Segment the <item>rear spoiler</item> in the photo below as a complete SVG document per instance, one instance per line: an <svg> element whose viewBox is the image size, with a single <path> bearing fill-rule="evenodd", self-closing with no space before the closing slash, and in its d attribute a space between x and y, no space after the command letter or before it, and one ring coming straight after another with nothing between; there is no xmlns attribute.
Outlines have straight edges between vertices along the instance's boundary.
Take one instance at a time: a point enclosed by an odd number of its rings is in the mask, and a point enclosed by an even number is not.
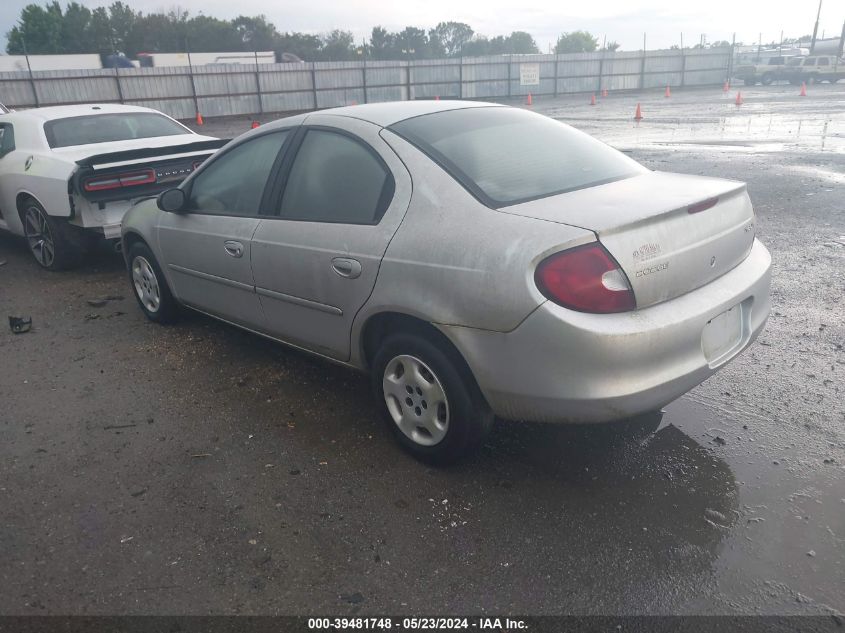
<svg viewBox="0 0 845 633"><path fill-rule="evenodd" d="M230 139L217 139L164 147L154 147L99 154L81 159L75 162L81 167L91 167L97 165L137 160L156 157L162 157L167 155L216 150L228 143Z"/></svg>

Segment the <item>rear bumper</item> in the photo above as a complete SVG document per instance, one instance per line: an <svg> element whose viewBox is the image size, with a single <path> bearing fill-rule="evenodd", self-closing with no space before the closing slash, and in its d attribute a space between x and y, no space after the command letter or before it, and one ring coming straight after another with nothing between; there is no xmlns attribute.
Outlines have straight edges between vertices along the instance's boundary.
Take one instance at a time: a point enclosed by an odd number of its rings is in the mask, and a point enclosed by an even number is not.
<svg viewBox="0 0 845 633"><path fill-rule="evenodd" d="M92 203L85 200L75 199L74 204L75 214L72 223L83 228L101 231L106 239L115 239L121 237L121 225L124 216L137 200L119 200L102 203Z"/></svg>
<svg viewBox="0 0 845 633"><path fill-rule="evenodd" d="M546 301L512 332L500 333L453 326L440 327L461 350L492 410L501 418L556 422L596 422L620 419L660 408L692 389L747 347L762 330L770 312L771 257L764 246L756 240L748 257L737 267L702 288L648 308L629 313L600 315L575 312ZM741 332L735 344L716 357L707 358L701 337L708 322L736 305L741 312Z"/></svg>

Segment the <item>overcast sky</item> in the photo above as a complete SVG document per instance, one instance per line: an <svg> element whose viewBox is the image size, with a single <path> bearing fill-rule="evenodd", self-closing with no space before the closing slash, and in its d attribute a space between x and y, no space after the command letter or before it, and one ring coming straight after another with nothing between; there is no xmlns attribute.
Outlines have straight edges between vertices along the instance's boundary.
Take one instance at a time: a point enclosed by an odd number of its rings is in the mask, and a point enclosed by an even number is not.
<svg viewBox="0 0 845 633"><path fill-rule="evenodd" d="M393 31L409 25L430 28L440 21L456 20L470 24L477 33L489 36L523 30L532 34L543 52L553 45L559 33L583 28L602 38L619 41L623 49L634 50L642 47L643 32L647 33L647 48L666 48L679 42L682 31L686 45L696 44L704 33L708 41L727 40L736 32L737 41L753 42L762 31L763 41L779 40L782 29L787 38L811 33L818 4L813 0L700 0L591 0L576 2L557 0L310 0L303 2L268 2L264 0L178 0L128 0L131 6L144 12L166 11L177 5L194 15L199 13L220 18L233 18L240 14L250 15L265 14L280 31L300 31L317 34L336 28L351 30L359 41L369 35L373 26L381 25ZM840 0L824 0L819 37L824 29L826 37L838 36L845 18L845 3ZM16 22L22 8L34 0L0 0L0 37L5 51L5 35ZM78 0L84 5L92 7L110 4L101 0Z"/></svg>

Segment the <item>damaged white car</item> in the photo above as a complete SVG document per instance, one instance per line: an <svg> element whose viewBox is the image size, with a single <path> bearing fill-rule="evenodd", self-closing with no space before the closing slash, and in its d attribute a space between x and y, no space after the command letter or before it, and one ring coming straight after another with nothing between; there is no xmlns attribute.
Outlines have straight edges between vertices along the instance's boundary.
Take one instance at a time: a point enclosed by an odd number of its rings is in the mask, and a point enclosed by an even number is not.
<svg viewBox="0 0 845 633"><path fill-rule="evenodd" d="M197 134L170 117L149 108L112 104L46 107L0 114L0 228L25 237L31 252L41 266L50 270L66 269L75 265L96 239L112 240L118 246L123 215L134 202L176 185L227 141Z"/></svg>

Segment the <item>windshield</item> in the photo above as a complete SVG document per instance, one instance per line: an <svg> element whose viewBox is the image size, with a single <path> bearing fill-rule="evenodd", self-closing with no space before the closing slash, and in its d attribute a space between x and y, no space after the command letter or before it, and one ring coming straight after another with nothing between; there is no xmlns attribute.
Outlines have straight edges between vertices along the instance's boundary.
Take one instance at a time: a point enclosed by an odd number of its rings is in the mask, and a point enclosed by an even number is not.
<svg viewBox="0 0 845 633"><path fill-rule="evenodd" d="M188 130L169 118L156 113L132 112L130 113L114 113L79 116L53 120L44 123L44 130L50 147L55 148L176 135L192 133Z"/></svg>
<svg viewBox="0 0 845 633"><path fill-rule="evenodd" d="M416 117L393 125L390 129L415 145L432 158L487 206L496 208L622 179L644 172L645 168L616 150L571 127L553 119L515 108L488 107L454 110Z"/></svg>

